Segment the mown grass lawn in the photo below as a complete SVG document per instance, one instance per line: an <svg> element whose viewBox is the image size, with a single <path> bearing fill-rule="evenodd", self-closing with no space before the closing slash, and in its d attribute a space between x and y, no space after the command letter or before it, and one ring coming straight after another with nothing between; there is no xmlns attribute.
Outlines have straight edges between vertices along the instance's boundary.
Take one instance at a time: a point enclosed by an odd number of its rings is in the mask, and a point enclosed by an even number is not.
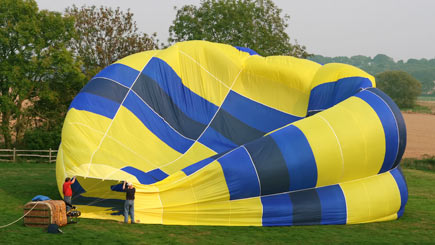
<svg viewBox="0 0 435 245"><path fill-rule="evenodd" d="M62 228L63 234L48 234L44 229L24 227L22 220L8 227L0 229L0 244L58 244L62 243L77 244L254 244L323 243L344 243L348 244L357 243L435 243L435 172L410 169L404 169L409 189L409 200L403 217L395 221L356 225L307 226L289 227L227 227L205 226L171 226L138 224L134 225L127 225L113 221L84 219L80 219L78 224L71 224ZM10 223L23 215L22 206L38 194L46 195L54 199L60 199L55 182L55 168L54 164L38 163L0 163L0 226Z"/></svg>

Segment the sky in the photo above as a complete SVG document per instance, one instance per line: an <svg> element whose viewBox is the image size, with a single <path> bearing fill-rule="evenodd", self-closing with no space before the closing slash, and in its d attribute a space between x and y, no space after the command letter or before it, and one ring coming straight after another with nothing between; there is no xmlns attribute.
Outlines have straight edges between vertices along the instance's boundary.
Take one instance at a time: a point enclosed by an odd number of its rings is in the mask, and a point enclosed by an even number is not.
<svg viewBox="0 0 435 245"><path fill-rule="evenodd" d="M275 4L291 17L287 31L293 43L296 39L299 44L306 46L308 52L329 57L362 55L373 57L378 54L384 54L392 58L396 61L401 60L405 61L411 58L419 59L424 58L431 59L435 58L435 0L295 0L274 0ZM47 9L53 11L63 12L65 8L74 4L79 7L83 5L109 6L114 8L119 7L123 10L130 9L134 14L134 18L140 31L150 34L156 32L159 40L166 42L169 35L168 29L177 14L174 6L179 8L188 4L199 6L201 0L86 0L36 0L40 9Z"/></svg>

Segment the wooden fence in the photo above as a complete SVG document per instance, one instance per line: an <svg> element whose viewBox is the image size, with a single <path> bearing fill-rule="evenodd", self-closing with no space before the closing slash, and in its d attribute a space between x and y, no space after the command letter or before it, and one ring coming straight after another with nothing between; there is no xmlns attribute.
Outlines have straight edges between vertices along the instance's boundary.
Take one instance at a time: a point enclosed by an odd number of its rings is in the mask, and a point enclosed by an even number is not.
<svg viewBox="0 0 435 245"><path fill-rule="evenodd" d="M42 160L45 162L50 162L48 163L56 162L57 150L52 150L51 148L47 150L26 150L18 149L12 148L14 149L0 149L0 162L17 162L17 160L24 161L33 160L35 159Z"/></svg>

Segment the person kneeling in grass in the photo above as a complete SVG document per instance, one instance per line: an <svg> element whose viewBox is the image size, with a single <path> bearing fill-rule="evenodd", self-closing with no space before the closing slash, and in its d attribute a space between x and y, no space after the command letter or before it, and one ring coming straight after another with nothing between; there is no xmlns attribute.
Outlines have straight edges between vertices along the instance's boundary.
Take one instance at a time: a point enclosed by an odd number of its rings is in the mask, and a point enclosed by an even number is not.
<svg viewBox="0 0 435 245"><path fill-rule="evenodd" d="M131 182L128 182L124 181L123 186L123 190L125 190L126 194L126 200L124 206L124 223L128 223L128 216L130 212L131 219L131 223L134 224L135 223L134 214L134 208L135 190L136 190ZM127 188L125 187L126 185L127 183Z"/></svg>

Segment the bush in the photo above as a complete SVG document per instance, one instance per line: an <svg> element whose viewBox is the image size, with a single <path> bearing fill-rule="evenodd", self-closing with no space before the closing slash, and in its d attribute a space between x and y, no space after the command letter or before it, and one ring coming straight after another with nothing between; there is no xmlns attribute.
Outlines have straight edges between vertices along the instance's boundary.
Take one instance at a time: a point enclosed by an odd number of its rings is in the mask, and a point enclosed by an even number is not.
<svg viewBox="0 0 435 245"><path fill-rule="evenodd" d="M48 148L54 149L58 149L60 143L61 137L61 129L48 130L44 128L34 128L34 129L27 131L26 132L22 141L22 148L30 150L37 150L50 149Z"/></svg>
<svg viewBox="0 0 435 245"><path fill-rule="evenodd" d="M386 71L376 75L376 79L377 87L383 91L392 98L399 107L400 108L410 108L414 107L417 97L421 92L421 83L409 74L403 71Z"/></svg>
<svg viewBox="0 0 435 245"><path fill-rule="evenodd" d="M435 171L435 156L430 156L426 155L422 158L424 159L419 159L409 158L403 159L402 164L404 168L408 168L422 170Z"/></svg>

